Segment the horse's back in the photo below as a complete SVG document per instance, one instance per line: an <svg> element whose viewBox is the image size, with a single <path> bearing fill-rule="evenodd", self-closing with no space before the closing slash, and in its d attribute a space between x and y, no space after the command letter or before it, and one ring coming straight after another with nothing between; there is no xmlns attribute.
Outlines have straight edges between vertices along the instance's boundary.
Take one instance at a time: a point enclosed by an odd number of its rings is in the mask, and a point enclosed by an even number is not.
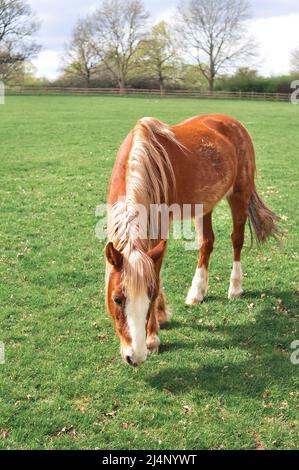
<svg viewBox="0 0 299 470"><path fill-rule="evenodd" d="M213 206L234 188L242 178L254 179L255 165L254 149L251 138L244 126L235 119L223 114L195 116L171 128L177 138L186 148L186 152L171 152L179 189L181 195L180 199L189 200L195 197L209 207Z"/></svg>
<svg viewBox="0 0 299 470"><path fill-rule="evenodd" d="M233 144L239 147L240 143L243 149L245 145L252 149L253 145L252 140L246 128L236 119L224 114L206 114L193 117L186 120L179 124L172 127L175 134L181 135L189 131L195 133L199 138L201 134L203 135L210 132L214 133L214 138L216 139L220 137L227 139Z"/></svg>

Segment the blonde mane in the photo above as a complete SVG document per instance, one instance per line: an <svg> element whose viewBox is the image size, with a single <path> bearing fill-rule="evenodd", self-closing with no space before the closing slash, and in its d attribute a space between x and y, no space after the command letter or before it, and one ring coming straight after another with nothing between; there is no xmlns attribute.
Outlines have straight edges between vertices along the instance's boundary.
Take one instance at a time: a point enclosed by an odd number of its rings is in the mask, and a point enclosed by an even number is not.
<svg viewBox="0 0 299 470"><path fill-rule="evenodd" d="M125 291L129 291L133 295L137 295L150 286L154 286L155 280L155 274L153 262L146 254L151 247L149 238L135 237L132 230L138 214L138 206L142 205L146 210L146 226L149 222L150 204L156 204L169 203L170 190L175 190L175 176L169 156L161 141L162 139L181 147L170 127L152 118L142 118L137 124L133 131L133 141L127 164L126 181L126 196L123 201L118 201L110 211L108 223L108 238L124 256L123 285Z"/></svg>

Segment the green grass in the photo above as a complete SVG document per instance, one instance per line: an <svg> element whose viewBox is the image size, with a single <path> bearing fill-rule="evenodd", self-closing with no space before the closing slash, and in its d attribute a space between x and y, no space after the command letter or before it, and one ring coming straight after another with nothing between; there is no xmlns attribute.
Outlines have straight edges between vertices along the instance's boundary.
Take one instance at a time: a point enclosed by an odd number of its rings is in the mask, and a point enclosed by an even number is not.
<svg viewBox="0 0 299 470"><path fill-rule="evenodd" d="M228 449L293 449L298 447L298 367L290 363L291 342L298 338L299 273L298 204L299 108L290 104L196 100L78 97L9 97L5 106L0 106L0 192L1 196L0 231L0 339L6 344L6 364L0 367L0 449ZM251 132L257 149L258 185L265 199L275 211L285 216L283 224L289 235L283 248L273 243L259 251L256 247L250 255L245 247L243 258L246 293L241 301L231 302L226 299L232 260L230 239L231 223L229 211L225 203L220 204L214 215L216 248L212 258L209 295L203 305L190 308L183 305L196 266L197 252L185 252L182 242L171 242L163 271L164 283L173 313L173 321L161 332L162 346L160 355L152 356L140 369L132 369L122 364L119 354L119 344L105 310L103 244L95 238L95 206L105 201L108 182L118 146L139 117L151 115L172 124L194 115L214 112L227 113L241 120Z"/></svg>

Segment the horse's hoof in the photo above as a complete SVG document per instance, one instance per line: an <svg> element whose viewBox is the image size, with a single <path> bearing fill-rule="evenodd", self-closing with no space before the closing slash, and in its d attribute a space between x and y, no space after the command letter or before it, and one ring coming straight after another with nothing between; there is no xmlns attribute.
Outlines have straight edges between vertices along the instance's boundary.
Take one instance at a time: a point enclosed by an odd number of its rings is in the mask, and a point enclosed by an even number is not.
<svg viewBox="0 0 299 470"><path fill-rule="evenodd" d="M243 293L243 290L241 289L237 289L233 288L235 289L230 289L228 294L228 298L229 300L233 300L240 299Z"/></svg>
<svg viewBox="0 0 299 470"><path fill-rule="evenodd" d="M186 299L186 300L185 304L189 306L191 306L196 305L201 303L202 302L197 299Z"/></svg>
<svg viewBox="0 0 299 470"><path fill-rule="evenodd" d="M160 339L157 335L153 335L149 337L148 337L146 343L149 354L159 353L159 348L161 343Z"/></svg>
<svg viewBox="0 0 299 470"><path fill-rule="evenodd" d="M202 303L204 300L204 295L202 295L194 297L191 295L189 293L186 299L185 303L190 306Z"/></svg>

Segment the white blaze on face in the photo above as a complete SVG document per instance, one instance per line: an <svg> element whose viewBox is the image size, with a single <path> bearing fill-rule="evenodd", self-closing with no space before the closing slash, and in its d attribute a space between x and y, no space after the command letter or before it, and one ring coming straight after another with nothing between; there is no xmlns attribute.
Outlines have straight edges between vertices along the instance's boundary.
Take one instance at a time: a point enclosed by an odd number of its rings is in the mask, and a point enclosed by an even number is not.
<svg viewBox="0 0 299 470"><path fill-rule="evenodd" d="M125 309L130 337L132 341L131 348L126 348L123 352L124 356L129 356L134 364L139 364L145 361L148 353L146 343L146 329L147 317L150 305L150 301L147 294L146 293L133 297L128 295Z"/></svg>

